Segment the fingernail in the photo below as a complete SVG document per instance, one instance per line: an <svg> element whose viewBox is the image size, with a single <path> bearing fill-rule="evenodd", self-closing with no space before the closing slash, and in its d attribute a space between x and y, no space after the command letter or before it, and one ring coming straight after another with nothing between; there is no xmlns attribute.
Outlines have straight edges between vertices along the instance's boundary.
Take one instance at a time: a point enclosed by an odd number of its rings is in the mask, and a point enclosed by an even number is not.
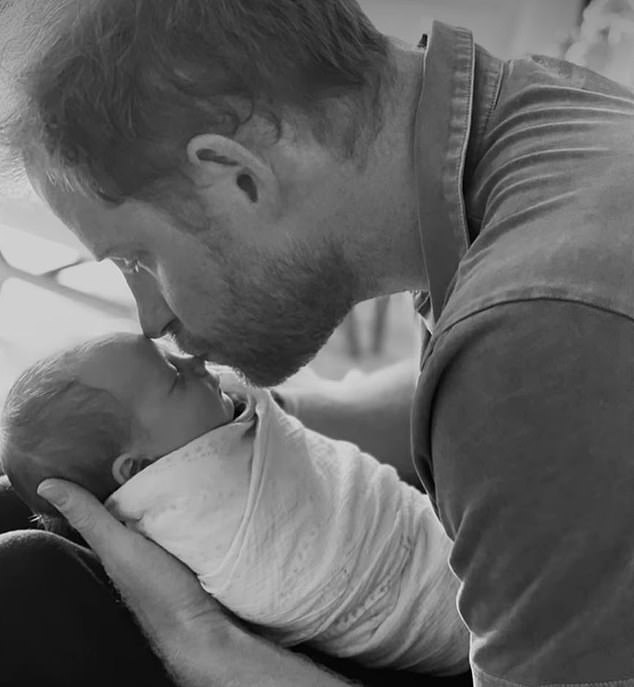
<svg viewBox="0 0 634 687"><path fill-rule="evenodd" d="M64 487L55 482L48 481L41 483L37 490L38 495L48 501L56 507L63 507L66 502L68 494Z"/></svg>

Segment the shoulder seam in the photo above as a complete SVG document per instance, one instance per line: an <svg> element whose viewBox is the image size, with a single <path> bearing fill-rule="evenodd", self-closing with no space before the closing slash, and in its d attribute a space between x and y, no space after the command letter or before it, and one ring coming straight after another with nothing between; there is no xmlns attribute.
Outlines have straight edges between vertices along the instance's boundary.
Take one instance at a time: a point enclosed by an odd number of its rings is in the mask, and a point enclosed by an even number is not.
<svg viewBox="0 0 634 687"><path fill-rule="evenodd" d="M615 308L571 297L555 296L527 296L525 297L517 297L500 300L490 303L483 304L475 307L467 312L460 315L444 324L441 317L439 321L440 327L438 327L434 333L434 339L447 333L457 325L481 313L503 306L519 303L525 303L542 301L549 302L557 302L589 308L630 320L634 325L634 316Z"/></svg>

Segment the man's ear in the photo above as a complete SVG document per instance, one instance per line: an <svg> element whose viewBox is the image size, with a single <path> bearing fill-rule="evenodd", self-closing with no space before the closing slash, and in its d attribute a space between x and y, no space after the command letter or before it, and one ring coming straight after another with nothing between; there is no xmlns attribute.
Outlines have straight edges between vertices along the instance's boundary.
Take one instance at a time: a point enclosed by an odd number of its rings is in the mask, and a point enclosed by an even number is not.
<svg viewBox="0 0 634 687"><path fill-rule="evenodd" d="M196 185L203 188L222 187L222 193L227 194L227 184L234 191L252 204L257 204L268 198L269 202L278 195L278 184L274 171L267 162L233 139L214 134L202 134L191 139L187 146L187 154Z"/></svg>
<svg viewBox="0 0 634 687"><path fill-rule="evenodd" d="M142 456L125 453L118 457L113 463L112 468L112 475L117 484L122 485L128 481L137 474L147 467L152 464L152 461Z"/></svg>

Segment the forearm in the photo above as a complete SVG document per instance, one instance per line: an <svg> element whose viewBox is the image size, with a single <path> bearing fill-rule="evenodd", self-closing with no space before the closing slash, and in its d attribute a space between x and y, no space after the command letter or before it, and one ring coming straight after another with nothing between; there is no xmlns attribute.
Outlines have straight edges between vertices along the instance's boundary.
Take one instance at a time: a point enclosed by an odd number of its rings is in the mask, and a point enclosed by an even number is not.
<svg viewBox="0 0 634 687"><path fill-rule="evenodd" d="M51 502L82 536L90 547L99 557L105 570L177 685L184 687L342 687L349 683L303 659L276 647L249 633L236 623L214 599L204 591L195 575L183 564L155 543L117 521L92 494L76 485L58 480L49 480L38 489L39 495Z"/></svg>
<svg viewBox="0 0 634 687"><path fill-rule="evenodd" d="M363 377L350 384L321 384L315 389L283 389L283 396L289 399L290 409L307 427L333 438L352 442L381 461L394 465L404 478L414 478L414 472L411 460L410 435L410 422L411 406L416 386L417 368L415 361L408 360Z"/></svg>
<svg viewBox="0 0 634 687"><path fill-rule="evenodd" d="M227 621L227 625L220 635L216 629L212 632L193 631L187 634L180 632L174 636L174 641L166 643L164 636L158 651L178 687L348 687L353 683L324 669L301 656L279 648Z"/></svg>

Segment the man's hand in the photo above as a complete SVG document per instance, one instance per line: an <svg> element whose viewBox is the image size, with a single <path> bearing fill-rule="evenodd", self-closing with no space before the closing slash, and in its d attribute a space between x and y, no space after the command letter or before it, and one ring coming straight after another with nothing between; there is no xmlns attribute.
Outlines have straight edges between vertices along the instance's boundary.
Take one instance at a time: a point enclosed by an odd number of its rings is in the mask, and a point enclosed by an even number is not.
<svg viewBox="0 0 634 687"><path fill-rule="evenodd" d="M117 521L95 497L77 485L59 480L46 480L38 489L39 495L52 503L85 540L100 559L107 573L150 637L158 643L163 638L200 624L209 629L217 628L220 633L229 622L220 605L203 590L194 574L178 560L156 544Z"/></svg>
<svg viewBox="0 0 634 687"><path fill-rule="evenodd" d="M226 685L237 687L335 687L348 684L294 655L283 651L250 634L233 622L221 606L203 590L194 574L185 566L159 546L121 524L89 493L76 485L60 480L47 480L38 487L38 494L52 504L83 537L100 559L105 569L180 687L222 687Z"/></svg>
<svg viewBox="0 0 634 687"><path fill-rule="evenodd" d="M365 374L358 371L350 373L340 381L323 379L307 368L279 388L286 410L300 419L307 427L332 438L348 441L356 445L382 462L393 465L403 479L413 484L419 484L411 458L410 435L410 415L418 374L418 365L416 360L407 360L373 373Z"/></svg>

